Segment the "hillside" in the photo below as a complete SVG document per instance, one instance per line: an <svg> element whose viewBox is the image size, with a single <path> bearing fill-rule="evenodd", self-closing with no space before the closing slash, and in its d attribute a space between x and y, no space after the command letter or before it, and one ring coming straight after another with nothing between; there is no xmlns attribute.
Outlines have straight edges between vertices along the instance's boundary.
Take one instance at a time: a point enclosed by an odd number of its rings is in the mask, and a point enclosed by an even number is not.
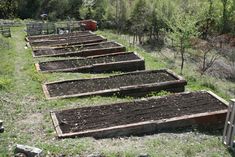
<svg viewBox="0 0 235 157"><path fill-rule="evenodd" d="M91 154L101 154L105 156L137 156L141 154L148 154L151 156L233 156L222 144L221 139L221 131L206 134L195 130L187 130L182 132L170 133L162 133L149 136L137 137L129 137L97 140L93 138L82 138L58 140L55 133L49 113L50 111L87 106L95 106L99 105L134 100L130 96L122 99L115 96L109 97L100 97L76 98L60 100L46 100L41 87L41 83L69 79L89 78L94 77L107 76L108 74L95 75L76 73L56 73L46 74L38 73L33 65L41 59L32 59L32 49L26 47L24 27L14 27L12 30L12 38L5 38L1 37L2 42L0 60L0 75L0 119L4 119L5 133L0 135L0 156L12 156L14 148L16 143L34 146L38 147L44 150L48 156L58 156L60 155L73 156L79 155L84 156ZM210 90L228 100L234 96L235 83L207 75L202 76L197 71L194 63L187 59L183 75L188 80L187 91L204 90ZM135 51L145 59L147 70L156 69L169 68L180 74L179 63L179 59L175 60L169 48L164 48L160 51L148 51L136 46L130 46L123 36L115 34L110 31L105 30L96 32L112 40L118 41L128 47L129 51Z"/></svg>

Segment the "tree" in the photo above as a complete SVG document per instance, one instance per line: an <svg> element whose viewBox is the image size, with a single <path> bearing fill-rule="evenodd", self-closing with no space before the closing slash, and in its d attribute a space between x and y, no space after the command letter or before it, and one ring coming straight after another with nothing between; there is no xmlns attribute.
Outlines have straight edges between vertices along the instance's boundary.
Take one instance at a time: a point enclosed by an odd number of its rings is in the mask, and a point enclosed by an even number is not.
<svg viewBox="0 0 235 157"><path fill-rule="evenodd" d="M191 45L192 43L193 47L197 49L197 55L194 57L198 57L200 61L199 70L202 76L203 75L204 75L206 71L207 71L213 66L215 62L220 56L214 51L213 50L213 44L205 40L197 39L196 38L193 40L191 40Z"/></svg>
<svg viewBox="0 0 235 157"><path fill-rule="evenodd" d="M228 8L229 0L221 0L222 4L223 4L222 19L222 33L227 33L229 30L229 24L228 26L229 21L228 23L229 17Z"/></svg>
<svg viewBox="0 0 235 157"><path fill-rule="evenodd" d="M4 1L5 0L1 1L0 2L0 19L14 18L16 16L17 8L17 2L14 0L8 0Z"/></svg>
<svg viewBox="0 0 235 157"><path fill-rule="evenodd" d="M213 27L215 27L215 15L214 0L207 0L209 1L205 4L202 5L207 5L208 7L207 6L204 12L203 12L201 16L201 20L199 21L200 29L200 30L202 33L201 35L203 39L207 39L209 34L212 32Z"/></svg>
<svg viewBox="0 0 235 157"><path fill-rule="evenodd" d="M119 32L123 32L125 28L127 20L127 5L125 0L116 0L116 23L118 31Z"/></svg>
<svg viewBox="0 0 235 157"><path fill-rule="evenodd" d="M139 43L141 44L143 43L142 38L144 34L144 32L148 24L147 25L148 21L147 18L149 15L149 14L146 2L145 0L137 0L131 13L131 22L132 24L131 29L135 36L137 35L139 39Z"/></svg>
<svg viewBox="0 0 235 157"><path fill-rule="evenodd" d="M199 34L198 29L196 25L197 21L197 19L194 15L182 13L184 12L180 10L178 12L174 14L174 17L172 21L167 21L168 25L168 27L172 30L168 32L168 37L174 41L174 46L179 49L181 57L181 75L183 72L184 65L185 59L185 55L186 49L190 48L191 46L190 39L193 37L197 37Z"/></svg>

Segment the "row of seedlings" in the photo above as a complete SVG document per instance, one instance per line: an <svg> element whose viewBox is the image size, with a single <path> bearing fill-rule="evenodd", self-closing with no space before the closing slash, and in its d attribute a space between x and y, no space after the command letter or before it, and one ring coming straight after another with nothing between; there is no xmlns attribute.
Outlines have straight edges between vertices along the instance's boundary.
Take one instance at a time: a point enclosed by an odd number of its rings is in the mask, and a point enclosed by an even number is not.
<svg viewBox="0 0 235 157"><path fill-rule="evenodd" d="M187 83L185 79L171 71L166 69L162 70L156 70L148 71L138 68L133 67L144 67L143 59L140 65L134 62L129 63L132 59L137 60L141 59L137 54L130 52L126 52L120 51L113 54L111 50L102 49L101 46L107 44L107 41L97 43L60 46L51 46L41 49L36 48L33 52L33 57L48 57L61 56L65 57L76 56L85 58L68 59L47 61L36 64L37 70L43 72L84 72L88 73L95 72L99 73L110 72L115 70L122 71L122 66L128 73L99 78L71 80L47 83L43 84L43 91L48 99L52 99L80 97L99 95L104 96L109 96L113 95L139 97L145 96L154 92L166 91L179 94L172 94L167 96L143 99L130 102L107 105L103 106L89 107L73 109L51 112L51 116L57 133L59 138L70 137L77 137L92 136L98 138L150 134L171 129L196 126L204 129L213 128L222 128L225 120L227 109L227 102L211 92L202 91L196 92L184 92ZM123 58L127 58L127 62L114 65L108 66L114 55L119 62ZM136 70L143 70L145 71L134 71Z"/></svg>

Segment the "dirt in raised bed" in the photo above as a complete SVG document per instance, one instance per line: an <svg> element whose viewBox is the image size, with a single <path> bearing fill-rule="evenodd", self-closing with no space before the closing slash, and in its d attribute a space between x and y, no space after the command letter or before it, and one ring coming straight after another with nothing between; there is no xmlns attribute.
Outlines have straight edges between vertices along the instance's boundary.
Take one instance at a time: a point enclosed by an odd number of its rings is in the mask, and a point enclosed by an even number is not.
<svg viewBox="0 0 235 157"><path fill-rule="evenodd" d="M174 81L177 79L165 71L160 70L160 71L143 72L139 73L133 73L121 75L117 75L110 77L104 78L92 79L78 80L61 82L57 83L47 84L47 88L51 97L54 97L67 95L71 95L83 93L87 93L92 92L118 88L128 86L157 83L162 82L170 81Z"/></svg>
<svg viewBox="0 0 235 157"><path fill-rule="evenodd" d="M30 41L41 40L53 39L62 38L73 36L77 36L86 35L93 34L88 31L84 31L82 32L76 32L65 34L61 34L47 35L43 35L28 37L28 38Z"/></svg>
<svg viewBox="0 0 235 157"><path fill-rule="evenodd" d="M106 42L102 43L87 45L88 46L84 45L76 46L67 48L53 49L46 49L38 50L34 51L34 55L37 56L47 55L64 54L74 52L78 52L87 50L100 49L107 48L111 48L120 47L120 45L114 42Z"/></svg>
<svg viewBox="0 0 235 157"><path fill-rule="evenodd" d="M62 60L46 62L39 63L40 67L41 70L44 71L53 70L66 69L79 68L77 67L90 66L96 64L108 63L124 61L128 61L140 59L138 56L133 53L124 53L122 54L115 55L111 55L100 57L90 58L80 59L76 59Z"/></svg>
<svg viewBox="0 0 235 157"><path fill-rule="evenodd" d="M101 41L106 40L103 37L99 36L87 36L83 37L80 37L77 39L60 40L56 41L50 41L40 42L32 43L32 46L48 46L61 45L66 44L70 45L69 44L88 43L92 41Z"/></svg>
<svg viewBox="0 0 235 157"><path fill-rule="evenodd" d="M225 105L217 99L211 95L205 92L193 92L191 93L176 94L168 96L155 99L151 99L143 101L138 101L126 103L115 104L103 106L89 107L67 110L56 112L56 116L59 122L62 132L65 133L78 132L87 130L98 129L129 124L147 121L156 120L167 119L187 115L224 110L228 108Z"/></svg>

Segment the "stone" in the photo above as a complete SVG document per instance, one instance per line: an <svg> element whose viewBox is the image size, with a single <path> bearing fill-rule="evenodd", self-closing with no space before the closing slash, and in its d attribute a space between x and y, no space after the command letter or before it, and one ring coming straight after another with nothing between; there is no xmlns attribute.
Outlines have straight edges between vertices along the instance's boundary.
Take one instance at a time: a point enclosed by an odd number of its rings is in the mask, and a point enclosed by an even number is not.
<svg viewBox="0 0 235 157"><path fill-rule="evenodd" d="M91 154L86 157L104 157L102 155L98 154Z"/></svg>
<svg viewBox="0 0 235 157"><path fill-rule="evenodd" d="M4 127L2 126L0 126L0 133L3 133L4 131Z"/></svg>
<svg viewBox="0 0 235 157"><path fill-rule="evenodd" d="M21 145L17 144L16 147L15 152L16 154L19 153L25 154L27 157L42 157L43 155L43 151L41 149L29 146L23 145Z"/></svg>
<svg viewBox="0 0 235 157"><path fill-rule="evenodd" d="M148 154L141 154L137 157L150 157L150 155Z"/></svg>
<svg viewBox="0 0 235 157"><path fill-rule="evenodd" d="M24 154L22 153L18 153L14 156L17 157L28 157Z"/></svg>

